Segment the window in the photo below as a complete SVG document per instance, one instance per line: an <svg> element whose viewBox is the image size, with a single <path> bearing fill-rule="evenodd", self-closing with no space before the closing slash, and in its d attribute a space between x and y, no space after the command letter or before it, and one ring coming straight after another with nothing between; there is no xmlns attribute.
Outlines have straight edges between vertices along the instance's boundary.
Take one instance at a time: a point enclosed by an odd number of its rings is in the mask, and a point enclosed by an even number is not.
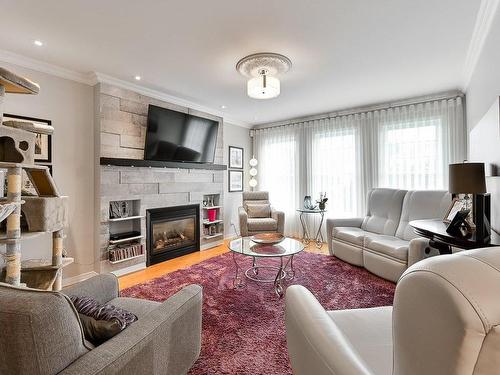
<svg viewBox="0 0 500 375"><path fill-rule="evenodd" d="M442 139L442 127L440 118L436 118L418 122L385 124L381 125L379 135L379 163L378 186L406 189L443 189L446 185L444 178L446 174L444 169L447 164L444 151L445 143Z"/></svg>
<svg viewBox="0 0 500 375"><path fill-rule="evenodd" d="M355 128L349 129L341 129L335 132L318 132L313 135L312 144L312 152L311 185L308 192L312 195L313 199L318 197L320 192L326 192L329 199L328 204L329 216L342 217L350 217L357 216L358 212L358 194L360 183L359 178L359 162L357 154L357 140Z"/></svg>

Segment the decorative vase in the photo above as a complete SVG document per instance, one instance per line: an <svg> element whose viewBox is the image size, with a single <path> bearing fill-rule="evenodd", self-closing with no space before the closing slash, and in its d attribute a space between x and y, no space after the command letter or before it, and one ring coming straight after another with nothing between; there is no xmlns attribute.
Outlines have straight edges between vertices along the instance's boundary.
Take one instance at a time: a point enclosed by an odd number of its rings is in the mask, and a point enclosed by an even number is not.
<svg viewBox="0 0 500 375"><path fill-rule="evenodd" d="M305 209L312 209L313 205L311 196L305 196L303 205Z"/></svg>
<svg viewBox="0 0 500 375"><path fill-rule="evenodd" d="M325 210L326 206L326 202L319 202L319 209L321 210Z"/></svg>
<svg viewBox="0 0 500 375"><path fill-rule="evenodd" d="M212 222L216 220L216 209L208 209L207 212L208 219L211 223Z"/></svg>

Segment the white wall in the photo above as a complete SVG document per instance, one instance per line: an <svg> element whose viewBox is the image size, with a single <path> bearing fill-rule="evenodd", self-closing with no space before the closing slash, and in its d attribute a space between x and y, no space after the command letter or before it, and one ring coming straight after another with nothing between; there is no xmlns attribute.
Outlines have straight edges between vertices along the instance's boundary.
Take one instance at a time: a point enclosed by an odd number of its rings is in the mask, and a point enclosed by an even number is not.
<svg viewBox="0 0 500 375"><path fill-rule="evenodd" d="M478 62L466 91L467 111L467 120L469 130L476 126L478 122L486 113L490 108L496 97L500 96L500 6L497 11L488 36L486 40Z"/></svg>
<svg viewBox="0 0 500 375"><path fill-rule="evenodd" d="M250 129L234 125L224 122L224 164L228 164L228 154L229 146L243 147L244 151L244 190L249 190L248 182L250 177L248 173L249 169L249 165L248 163L252 156L252 145L250 135ZM235 236L234 227L230 224L234 222L239 234L239 226L237 210L242 203L242 193L234 192L228 192L228 171L225 172L224 185L225 190L224 197L224 213L225 235L226 238Z"/></svg>
<svg viewBox="0 0 500 375"><path fill-rule="evenodd" d="M473 129L488 111L500 95L500 6L497 11L487 38L469 84L466 91L467 121L469 132ZM492 195L492 224L495 229L500 232L500 177L487 177L488 190ZM482 142L479 138L470 141L481 142L480 147L487 143L486 141ZM490 151L499 151L500 143L495 150ZM470 147L477 147L477 144L473 145L471 143Z"/></svg>
<svg viewBox="0 0 500 375"><path fill-rule="evenodd" d="M35 96L6 94L3 112L51 120L55 130L52 140L52 156L54 177L61 194L69 196L69 227L66 232L65 247L69 255L75 257L75 263L64 270L64 276L68 277L92 271L94 266L93 220L94 200L94 173L93 88L90 86L1 62L0 66L29 78L41 85L40 93ZM23 243L22 248L23 258L51 258L51 238L47 236L41 240Z"/></svg>

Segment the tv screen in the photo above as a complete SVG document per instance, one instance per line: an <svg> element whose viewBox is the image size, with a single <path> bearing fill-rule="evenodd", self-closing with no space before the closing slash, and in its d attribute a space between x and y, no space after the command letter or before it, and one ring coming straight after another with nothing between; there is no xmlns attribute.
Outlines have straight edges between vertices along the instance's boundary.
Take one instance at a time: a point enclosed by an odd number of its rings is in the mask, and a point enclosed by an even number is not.
<svg viewBox="0 0 500 375"><path fill-rule="evenodd" d="M208 119L152 105L149 105L147 123L147 127L145 149L145 160L168 161L206 163L213 163L217 140L218 122Z"/></svg>

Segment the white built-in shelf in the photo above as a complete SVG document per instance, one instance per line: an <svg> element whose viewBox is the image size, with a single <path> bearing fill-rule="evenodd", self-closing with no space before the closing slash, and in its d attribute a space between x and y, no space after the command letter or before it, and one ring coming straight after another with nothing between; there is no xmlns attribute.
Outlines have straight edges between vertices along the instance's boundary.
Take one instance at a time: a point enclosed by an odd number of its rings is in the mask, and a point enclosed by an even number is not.
<svg viewBox="0 0 500 375"><path fill-rule="evenodd" d="M214 224L221 223L224 221L222 220L216 220L212 221L204 220L203 223L205 225L209 225Z"/></svg>
<svg viewBox="0 0 500 375"><path fill-rule="evenodd" d="M209 209L218 209L223 207L221 206L209 206L205 207L205 206L201 208L208 210Z"/></svg>
<svg viewBox="0 0 500 375"><path fill-rule="evenodd" d="M218 237L223 236L223 233L217 233L213 235L206 235L202 238L206 239L210 239Z"/></svg>
<svg viewBox="0 0 500 375"><path fill-rule="evenodd" d="M144 238L144 236L140 235L139 236L135 236L121 239L117 240L109 240L109 243L112 244L117 244L127 242L134 240L136 240Z"/></svg>
<svg viewBox="0 0 500 375"><path fill-rule="evenodd" d="M111 218L110 217L109 222L118 222L130 220L141 219L145 217L146 216L140 215L135 215L137 216L132 216L120 218Z"/></svg>
<svg viewBox="0 0 500 375"><path fill-rule="evenodd" d="M112 264L117 264L125 262L130 260L135 259L142 257L144 257L144 254L138 254L140 255L133 256L128 258L122 259L115 261L107 260Z"/></svg>

